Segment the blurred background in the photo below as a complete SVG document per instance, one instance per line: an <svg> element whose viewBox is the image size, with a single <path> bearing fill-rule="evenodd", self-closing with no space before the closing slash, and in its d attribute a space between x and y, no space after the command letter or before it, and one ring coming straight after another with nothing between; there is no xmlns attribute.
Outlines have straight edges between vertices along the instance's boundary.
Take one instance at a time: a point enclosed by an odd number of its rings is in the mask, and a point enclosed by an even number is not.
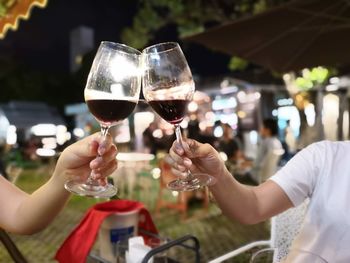
<svg viewBox="0 0 350 263"><path fill-rule="evenodd" d="M100 42L104 40L124 43L140 50L155 43L170 41L179 42L191 68L196 85L196 92L188 107L188 113L181 125L184 135L212 145L218 149L235 177L243 183L255 185L266 179L266 175L257 174L254 169L265 164L270 174L283 166L295 153L311 143L321 140L349 140L349 114L350 58L348 50L350 39L350 7L346 1L306 0L214 0L210 1L134 0L125 1L109 0L100 1L94 0L0 0L0 7L0 172L25 191L32 192L50 177L59 153L69 144L99 130L99 126L84 104L83 92L91 64ZM146 103L140 102L131 117L110 130L119 151L126 154L120 158L121 167L111 178L120 188L119 197L140 200L150 209L162 234L174 238L190 232L202 241L202 257L204 262L251 240L268 237L268 223L255 226L242 226L225 219L203 190L188 194L178 194L163 189L170 172L162 160L175 138L173 127L155 114ZM68 206L50 227L41 233L32 237L12 236L20 249L30 262L51 262L55 252L89 206L102 201L73 196ZM281 143L275 157L263 162L259 157L259 145L264 138L272 136ZM273 120L277 126L276 133L266 132L265 120ZM5 249L0 246L0 262L11 262ZM210 243L210 239L221 236L217 245ZM223 224L223 233L214 228ZM138 159L126 153L138 153ZM173 224L180 219L184 224Z"/></svg>

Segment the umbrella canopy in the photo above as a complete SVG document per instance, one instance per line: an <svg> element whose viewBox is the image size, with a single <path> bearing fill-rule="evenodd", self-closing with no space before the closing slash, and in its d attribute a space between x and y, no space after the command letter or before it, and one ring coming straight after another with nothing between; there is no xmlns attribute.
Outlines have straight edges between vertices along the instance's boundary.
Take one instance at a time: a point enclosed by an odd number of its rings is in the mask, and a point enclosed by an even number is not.
<svg viewBox="0 0 350 263"><path fill-rule="evenodd" d="M321 65L326 66L350 65L350 0L296 0L286 4L247 18L236 20L232 22L186 38L187 40L202 44L209 48L240 57L278 72L283 72Z"/></svg>
<svg viewBox="0 0 350 263"><path fill-rule="evenodd" d="M9 28L15 30L18 28L19 20L24 19L25 20L29 18L32 7L37 6L42 8L46 6L48 0L3 0L2 3L2 7L6 8L6 14L3 14L0 18L0 39L4 38Z"/></svg>

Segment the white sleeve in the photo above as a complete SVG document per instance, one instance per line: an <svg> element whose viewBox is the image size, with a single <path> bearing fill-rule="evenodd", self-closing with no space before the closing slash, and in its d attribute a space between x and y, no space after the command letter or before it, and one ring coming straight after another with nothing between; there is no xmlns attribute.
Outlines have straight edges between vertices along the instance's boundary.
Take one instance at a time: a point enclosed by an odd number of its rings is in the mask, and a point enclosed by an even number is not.
<svg viewBox="0 0 350 263"><path fill-rule="evenodd" d="M281 169L273 176L270 179L279 185L284 191L292 202L294 206L301 204L306 198L311 197L318 178L322 170L322 166L324 165L325 157L325 142L318 142L320 143L315 143L307 147L298 153Z"/></svg>

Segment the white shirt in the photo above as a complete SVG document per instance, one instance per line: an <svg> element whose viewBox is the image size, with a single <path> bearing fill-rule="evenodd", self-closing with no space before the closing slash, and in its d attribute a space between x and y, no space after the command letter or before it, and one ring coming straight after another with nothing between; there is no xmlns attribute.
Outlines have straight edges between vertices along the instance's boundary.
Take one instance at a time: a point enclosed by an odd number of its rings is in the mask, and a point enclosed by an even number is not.
<svg viewBox="0 0 350 263"><path fill-rule="evenodd" d="M350 262L350 142L335 142L323 141L309 146L300 152L270 179L277 183L285 192L295 206L300 205L308 196L310 199L310 204L300 233L296 238L292 246L301 249L312 252L321 256L329 262L344 263Z"/></svg>
<svg viewBox="0 0 350 263"><path fill-rule="evenodd" d="M250 171L254 179L255 179L259 182L264 181L276 172L277 168L277 161L281 158L279 158L283 153L283 148L281 143L278 138L274 137L263 138L260 142L257 153L257 155L252 168ZM276 156L275 155L279 156L278 159L274 160L270 157ZM269 169L265 169L270 165L274 165ZM272 164L270 163L271 161L275 163ZM267 175L264 173L269 173Z"/></svg>

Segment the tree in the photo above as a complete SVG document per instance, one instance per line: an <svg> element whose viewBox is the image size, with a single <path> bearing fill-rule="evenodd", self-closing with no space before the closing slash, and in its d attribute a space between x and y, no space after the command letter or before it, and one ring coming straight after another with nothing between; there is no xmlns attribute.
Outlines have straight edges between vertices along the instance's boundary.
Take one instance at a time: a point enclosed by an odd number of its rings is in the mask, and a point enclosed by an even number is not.
<svg viewBox="0 0 350 263"><path fill-rule="evenodd" d="M138 11L134 17L132 26L124 29L121 36L123 42L136 48L140 49L146 46L154 39L157 32L169 25L175 25L177 29L178 39L182 38L186 36L204 31L206 28L248 15L259 13L269 8L290 1L288 0L210 0L193 0L189 1L183 0L176 0L172 1L166 0L140 0ZM229 68L233 70L242 69L247 65L247 62L238 58L233 58L230 63Z"/></svg>

